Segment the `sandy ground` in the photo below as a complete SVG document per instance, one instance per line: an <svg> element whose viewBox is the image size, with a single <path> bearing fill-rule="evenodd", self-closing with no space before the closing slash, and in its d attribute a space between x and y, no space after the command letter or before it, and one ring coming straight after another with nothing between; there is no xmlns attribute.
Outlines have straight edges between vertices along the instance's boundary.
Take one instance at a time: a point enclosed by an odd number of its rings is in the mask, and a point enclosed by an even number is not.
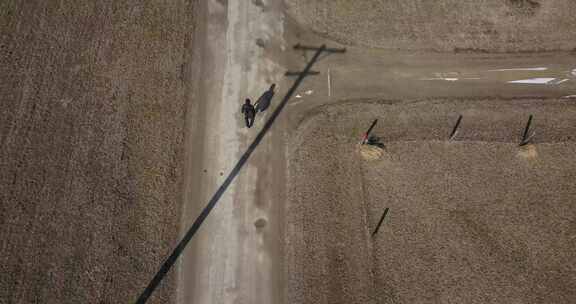
<svg viewBox="0 0 576 304"><path fill-rule="evenodd" d="M2 1L0 6L0 131L0 303L129 303L137 297L171 248L178 235L182 177L184 121L188 92L193 6L187 1L161 3L150 1L109 1L93 3L63 1ZM174 301L175 275L170 275L151 303L169 303Z"/></svg>
<svg viewBox="0 0 576 304"><path fill-rule="evenodd" d="M450 0L438 1L416 0L368 0L352 1L344 0L332 1L286 0L288 11L293 18L323 36L347 44L398 50L464 52L513 52L567 50L573 50L576 46L576 34L568 29L576 27L576 2L569 0L492 0L470 1Z"/></svg>
<svg viewBox="0 0 576 304"><path fill-rule="evenodd" d="M573 218L576 211L571 202L576 198L576 189L573 185L576 169L570 160L575 147L573 141L575 107L557 100L463 100L453 101L431 100L421 102L403 103L399 102L351 103L325 107L317 114L306 119L293 139L289 160L289 203L286 220L287 298L289 303L450 303L454 302L479 303L569 303L575 296L576 272L573 253L576 232ZM382 120L373 133L381 136L386 144L386 156L375 162L362 161L356 150L356 144L368 121L374 118ZM535 115L536 144L519 149L516 144L528 113ZM461 132L454 143L445 141L459 112L464 115ZM390 208L385 224L374 238L370 236L384 208Z"/></svg>

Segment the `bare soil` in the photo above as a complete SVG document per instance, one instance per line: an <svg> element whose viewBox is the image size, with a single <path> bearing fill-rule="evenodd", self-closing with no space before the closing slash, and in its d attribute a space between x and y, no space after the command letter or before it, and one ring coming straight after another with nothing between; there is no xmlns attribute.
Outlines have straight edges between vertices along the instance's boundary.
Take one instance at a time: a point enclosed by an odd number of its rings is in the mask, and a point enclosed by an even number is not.
<svg viewBox="0 0 576 304"><path fill-rule="evenodd" d="M159 3L155 1L102 1L89 3L65 1L1 1L0 6L0 113L0 303L128 303L136 299L172 247L179 230L180 193L183 131L188 91L187 85L193 9L190 1ZM153 303L171 303L174 298L174 277L172 272L153 298Z"/></svg>
<svg viewBox="0 0 576 304"><path fill-rule="evenodd" d="M576 130L572 100L502 99L353 102L332 106L317 106L357 98L429 98L433 96L565 96L573 94L573 61L570 52L535 53L531 52L574 49L575 4L571 0L465 1L309 1L286 0L252 1L107 1L90 4L65 1L6 1L0 2L0 288L0 303L132 303L173 247L179 231L185 231L265 121L266 113L247 131L236 109L245 97L257 98L274 81L279 89L270 112L294 79L281 77L285 69L299 70L308 57L292 51L291 44L327 42L306 27L329 39L369 48L351 48L343 56L324 56L314 68L323 76L307 78L279 120L204 226L181 258L178 297L183 301L270 303L511 302L564 302L574 297L574 218L569 202L574 200L573 136ZM372 118L381 118L376 131L388 147L381 160L367 164L357 154L356 143ZM151 303L175 303L175 268L154 294ZM516 146L529 113L535 115L535 145L520 149ZM553 77L558 81L547 86L509 85L507 81L534 77ZM285 135L305 116L309 116L288 144L290 181L286 189ZM445 142L458 114L466 116L455 142ZM370 234L384 207L392 211L375 239ZM512 52L508 54L440 54L431 52ZM546 67L540 71L489 71L495 69ZM297 25L283 15L284 1Z"/></svg>
<svg viewBox="0 0 576 304"><path fill-rule="evenodd" d="M357 1L339 0L332 1L286 0L288 11L293 19L323 36L347 44L398 50L428 50L448 52L513 52L567 50L576 49L576 33L572 30L576 25L576 2L569 0L490 0L472 1L450 0L437 1L419 0L361 0Z"/></svg>
<svg viewBox="0 0 576 304"><path fill-rule="evenodd" d="M573 137L576 108L573 104L556 100L523 100L484 99L480 100L431 100L407 103L382 101L367 103L353 102L319 108L302 123L289 151L289 200L286 223L287 303L570 303L576 296L576 259L573 252L576 247L576 208L573 203L576 198L576 166L571 160L576 147ZM373 132L382 138L387 147L380 161L363 161L356 148L362 134L374 118L381 119ZM536 136L532 145L517 147L528 114L533 114ZM456 141L446 141L459 113L465 115ZM377 235L371 235L385 207L390 211Z"/></svg>

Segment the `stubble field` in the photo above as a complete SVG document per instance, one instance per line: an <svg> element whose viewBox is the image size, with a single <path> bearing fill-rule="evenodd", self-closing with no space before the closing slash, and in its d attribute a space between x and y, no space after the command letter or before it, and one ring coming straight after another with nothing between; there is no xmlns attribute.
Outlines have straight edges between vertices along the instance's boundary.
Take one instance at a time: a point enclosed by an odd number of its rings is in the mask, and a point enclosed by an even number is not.
<svg viewBox="0 0 576 304"><path fill-rule="evenodd" d="M568 303L576 296L576 260L572 252L576 245L576 208L575 165L571 160L575 145L573 140L575 107L559 100L486 100L433 100L413 102L348 103L320 108L304 122L291 145L289 163L289 199L286 234L287 295L289 303ZM374 117L380 120L374 132L386 145L384 156L380 160L368 161L359 156L357 144L362 134ZM533 114L536 137L531 145L517 147L529 113ZM447 140L458 114L464 116L456 141ZM389 212L378 234L371 235L385 207Z"/></svg>
<svg viewBox="0 0 576 304"><path fill-rule="evenodd" d="M346 0L328 1L286 0L289 14L300 23L321 35L345 44L405 51L476 52L529 52L566 50L570 51L576 48L576 33L572 30L576 25L576 2L569 0L489 0L471 1L449 0L438 1L416 0L370 0L350 1Z"/></svg>
<svg viewBox="0 0 576 304"><path fill-rule="evenodd" d="M178 234L179 222L182 145L187 93L186 69L192 33L192 6L187 0L164 4L151 1L109 1L92 3L63 1L2 1L0 7L0 135L0 303L128 303L135 300L170 249ZM152 302L168 303L174 300L174 276L170 275Z"/></svg>

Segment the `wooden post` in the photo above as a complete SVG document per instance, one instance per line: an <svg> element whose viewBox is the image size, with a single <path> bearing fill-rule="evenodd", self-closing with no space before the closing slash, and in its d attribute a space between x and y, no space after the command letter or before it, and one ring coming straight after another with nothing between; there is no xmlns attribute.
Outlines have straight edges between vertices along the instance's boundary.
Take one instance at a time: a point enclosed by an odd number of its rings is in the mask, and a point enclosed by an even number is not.
<svg viewBox="0 0 576 304"><path fill-rule="evenodd" d="M364 135L363 139L362 140L362 144L365 144L368 139L369 135L374 127L375 127L376 123L377 123L378 119L375 119Z"/></svg>

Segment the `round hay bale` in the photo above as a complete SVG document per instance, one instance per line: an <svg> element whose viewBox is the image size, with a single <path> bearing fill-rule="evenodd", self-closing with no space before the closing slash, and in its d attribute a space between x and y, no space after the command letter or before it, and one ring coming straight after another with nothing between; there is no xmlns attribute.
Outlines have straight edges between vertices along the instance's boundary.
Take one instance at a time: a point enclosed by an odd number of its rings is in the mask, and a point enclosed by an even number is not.
<svg viewBox="0 0 576 304"><path fill-rule="evenodd" d="M372 161L381 159L384 153L383 149L377 146L363 144L359 146L359 150L360 154L365 160Z"/></svg>
<svg viewBox="0 0 576 304"><path fill-rule="evenodd" d="M527 160L534 160L538 158L538 152L536 148L537 147L532 144L530 144L520 147L520 151L518 153L519 156Z"/></svg>

